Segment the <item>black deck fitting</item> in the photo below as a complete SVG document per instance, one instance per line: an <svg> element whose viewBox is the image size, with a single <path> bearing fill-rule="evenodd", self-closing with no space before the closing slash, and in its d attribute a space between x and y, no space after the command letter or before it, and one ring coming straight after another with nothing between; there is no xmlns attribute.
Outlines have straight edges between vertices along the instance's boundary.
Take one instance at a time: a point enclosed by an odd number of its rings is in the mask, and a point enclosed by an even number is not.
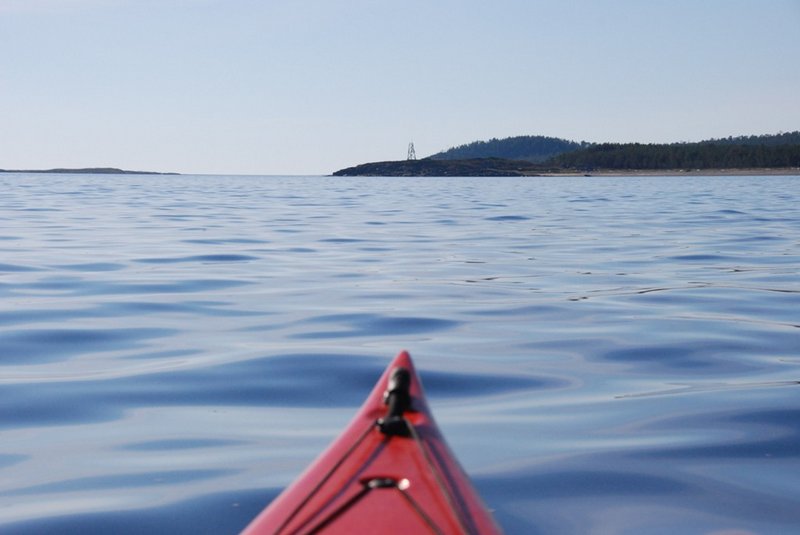
<svg viewBox="0 0 800 535"><path fill-rule="evenodd" d="M386 392L384 394L384 402L388 407L386 416L378 420L377 424L381 432L389 436L411 436L409 425L403 414L411 409L411 402L410 389L411 377L410 372L405 368L399 367L394 369L389 379Z"/></svg>

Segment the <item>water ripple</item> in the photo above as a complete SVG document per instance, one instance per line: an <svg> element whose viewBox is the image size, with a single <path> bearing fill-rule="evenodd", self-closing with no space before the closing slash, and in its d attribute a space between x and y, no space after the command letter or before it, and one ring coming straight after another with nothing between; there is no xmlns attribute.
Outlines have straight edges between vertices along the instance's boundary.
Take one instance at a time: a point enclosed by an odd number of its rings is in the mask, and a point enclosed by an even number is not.
<svg viewBox="0 0 800 535"><path fill-rule="evenodd" d="M59 492L77 492L89 490L96 492L110 489L161 486L195 482L199 480L214 478L230 474L230 471L222 470L174 470L146 473L116 474L112 476L97 476L60 481L43 485L37 485L15 489L11 494L16 496L30 494L49 494Z"/></svg>
<svg viewBox="0 0 800 535"><path fill-rule="evenodd" d="M388 317L371 314L344 314L340 315L328 315L309 318L303 323L318 324L338 324L343 326L343 330L329 331L307 331L293 335L294 338L322 339L329 338L355 337L392 336L428 333L455 328L460 324L456 321L435 318L417 317Z"/></svg>
<svg viewBox="0 0 800 535"><path fill-rule="evenodd" d="M23 272L38 271L38 268L29 266L19 265L0 263L0 272Z"/></svg>
<svg viewBox="0 0 800 535"><path fill-rule="evenodd" d="M3 353L0 357L0 365L19 364L38 364L70 358L77 355L84 355L88 353L142 347L146 341L170 336L176 333L175 329L153 328L121 328L119 329L35 329L19 330L6 334L0 334L0 345L3 349Z"/></svg>
<svg viewBox="0 0 800 535"><path fill-rule="evenodd" d="M136 262L154 264L166 264L190 262L208 262L212 263L219 262L237 262L253 260L258 260L257 256L238 254L204 254L184 257L172 258L159 257L155 258L145 258L136 260Z"/></svg>

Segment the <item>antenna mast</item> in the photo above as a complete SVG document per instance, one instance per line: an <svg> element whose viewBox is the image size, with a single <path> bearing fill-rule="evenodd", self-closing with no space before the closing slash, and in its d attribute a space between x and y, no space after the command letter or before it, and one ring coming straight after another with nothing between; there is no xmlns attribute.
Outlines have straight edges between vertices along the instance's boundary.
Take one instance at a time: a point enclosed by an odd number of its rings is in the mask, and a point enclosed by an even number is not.
<svg viewBox="0 0 800 535"><path fill-rule="evenodd" d="M408 147L407 160L416 160L416 154L413 141L409 143Z"/></svg>

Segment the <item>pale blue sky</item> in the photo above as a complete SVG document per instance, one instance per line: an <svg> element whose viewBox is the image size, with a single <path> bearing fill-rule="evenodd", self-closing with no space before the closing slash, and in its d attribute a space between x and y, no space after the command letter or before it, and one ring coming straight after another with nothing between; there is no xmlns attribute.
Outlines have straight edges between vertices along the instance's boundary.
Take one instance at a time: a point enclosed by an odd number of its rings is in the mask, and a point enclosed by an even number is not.
<svg viewBox="0 0 800 535"><path fill-rule="evenodd" d="M403 158L412 139L420 156L478 139L528 134L592 141L666 142L800 130L800 0L477 0L257 0L0 0L0 169L101 166L193 173L272 174L326 174L355 163Z"/></svg>

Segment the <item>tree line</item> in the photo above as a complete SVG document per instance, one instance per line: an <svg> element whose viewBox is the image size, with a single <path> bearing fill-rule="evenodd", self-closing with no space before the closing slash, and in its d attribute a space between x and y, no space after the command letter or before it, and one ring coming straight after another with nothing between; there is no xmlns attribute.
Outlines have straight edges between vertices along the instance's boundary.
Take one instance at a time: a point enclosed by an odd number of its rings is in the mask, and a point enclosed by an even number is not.
<svg viewBox="0 0 800 535"><path fill-rule="evenodd" d="M777 134L742 136L730 137L725 138L711 139L699 142L699 144L730 145L765 145L770 146L785 145L800 144L800 131L794 131L792 132L782 132Z"/></svg>
<svg viewBox="0 0 800 535"><path fill-rule="evenodd" d="M457 160L479 158L499 158L511 160L523 160L551 167L586 169L657 169L767 168L800 167L800 131L769 135L740 136L705 140L697 142L682 142L663 144L621 143L590 143L543 136L518 136L501 139L493 138L487 141L477 141L454 147L430 156L431 160Z"/></svg>
<svg viewBox="0 0 800 535"><path fill-rule="evenodd" d="M584 169L606 168L611 169L699 169L726 168L767 168L800 167L800 143L779 145L734 143L719 143L710 142L668 144L641 144L637 143L623 144L604 143L556 156L546 163L560 167Z"/></svg>

